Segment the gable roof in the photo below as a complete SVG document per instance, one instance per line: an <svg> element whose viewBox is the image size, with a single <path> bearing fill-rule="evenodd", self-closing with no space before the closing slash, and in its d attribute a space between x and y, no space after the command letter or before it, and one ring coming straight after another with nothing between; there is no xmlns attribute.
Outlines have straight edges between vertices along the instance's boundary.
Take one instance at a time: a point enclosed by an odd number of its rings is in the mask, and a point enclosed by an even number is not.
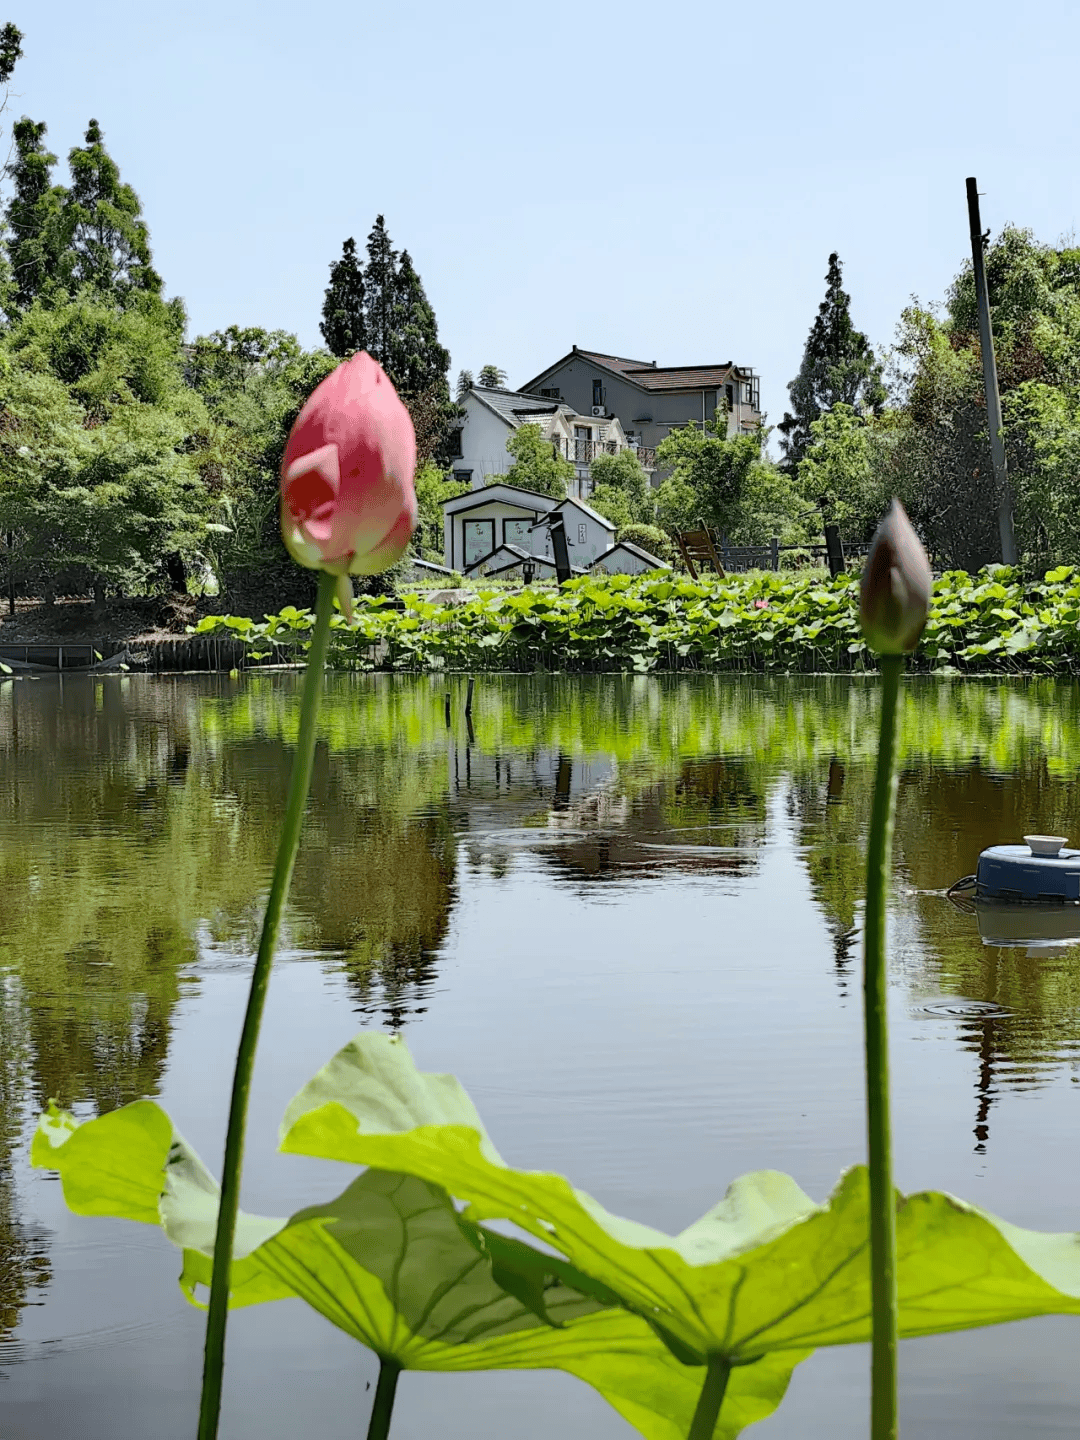
<svg viewBox="0 0 1080 1440"><path fill-rule="evenodd" d="M465 575L482 566L486 566L498 557L503 557L503 564L514 564L529 559L536 559L530 553L523 548L510 542L504 542L465 568Z"/></svg>
<svg viewBox="0 0 1080 1440"><path fill-rule="evenodd" d="M547 377L575 358L581 358L626 380L647 392L710 389L724 384L734 376L752 372L729 361L710 365L672 366L659 367L654 363L641 362L581 349L575 345L572 350L525 385L520 393L535 392Z"/></svg>
<svg viewBox="0 0 1080 1440"><path fill-rule="evenodd" d="M524 423L537 423L561 409L570 411L571 407L550 399L504 389L474 385L468 392L486 407L515 429Z"/></svg>
<svg viewBox="0 0 1080 1440"><path fill-rule="evenodd" d="M639 559L653 563L654 568L670 570L671 566L654 555L635 544L624 540L616 543L591 562L594 567L613 554L621 550L629 553Z"/></svg>
<svg viewBox="0 0 1080 1440"><path fill-rule="evenodd" d="M554 508L556 503L553 497L534 492L505 483L494 482L454 497L450 497L440 502L446 513L455 513L473 508L488 502L502 500L510 504L516 504L527 510L547 512ZM495 491L507 492L503 495L491 494Z"/></svg>
<svg viewBox="0 0 1080 1440"><path fill-rule="evenodd" d="M575 506L604 527L614 532L617 527L608 518L601 515L581 499L569 496L564 500L559 502L553 507L553 511L561 510L566 506Z"/></svg>
<svg viewBox="0 0 1080 1440"><path fill-rule="evenodd" d="M578 350L584 357L602 364L607 368L623 371L655 368L656 362L648 362L620 357L603 353Z"/></svg>

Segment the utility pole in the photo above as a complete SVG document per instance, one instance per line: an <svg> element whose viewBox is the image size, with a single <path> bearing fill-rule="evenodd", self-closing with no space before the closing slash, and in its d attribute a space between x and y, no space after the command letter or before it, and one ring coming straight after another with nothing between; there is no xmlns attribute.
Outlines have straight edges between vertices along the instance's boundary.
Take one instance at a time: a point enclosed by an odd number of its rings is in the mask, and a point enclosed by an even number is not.
<svg viewBox="0 0 1080 1440"><path fill-rule="evenodd" d="M1003 435L1003 425L984 265L983 242L976 177L968 177L966 183L973 265L978 308L980 338L990 445L995 484L998 495L998 515L1002 563L1014 566L1017 561L1012 499L1008 477Z"/></svg>

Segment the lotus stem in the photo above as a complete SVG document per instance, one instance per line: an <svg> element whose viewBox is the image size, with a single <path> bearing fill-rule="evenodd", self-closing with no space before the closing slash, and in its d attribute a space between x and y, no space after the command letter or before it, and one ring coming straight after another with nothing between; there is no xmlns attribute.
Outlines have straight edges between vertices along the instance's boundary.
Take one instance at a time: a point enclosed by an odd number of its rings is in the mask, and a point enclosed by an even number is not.
<svg viewBox="0 0 1080 1440"><path fill-rule="evenodd" d="M895 1205L892 1173L887 1014L886 911L896 794L896 743L898 694L905 661L902 655L881 656L882 690L880 733L868 845L865 912L864 975L865 1057L867 1106L872 1320L871 1393L871 1440L894 1440L898 1433L897 1404L897 1309Z"/></svg>
<svg viewBox="0 0 1080 1440"><path fill-rule="evenodd" d="M713 1440L714 1435L732 1367L726 1357L713 1353L708 1359L705 1379L688 1434L688 1440Z"/></svg>
<svg viewBox="0 0 1080 1440"><path fill-rule="evenodd" d="M320 572L317 608L303 688L299 734L291 774L285 814L237 1054L229 1112L215 1242L204 1354L204 1364L198 1434L199 1440L216 1440L220 1411L231 1262L240 1187L247 1110L256 1050L274 952L294 867L311 778L324 667L337 580L333 574Z"/></svg>
<svg viewBox="0 0 1080 1440"><path fill-rule="evenodd" d="M391 1419L401 1367L396 1361L380 1357L380 1368L376 1391L367 1434L367 1440L385 1440L389 1433Z"/></svg>

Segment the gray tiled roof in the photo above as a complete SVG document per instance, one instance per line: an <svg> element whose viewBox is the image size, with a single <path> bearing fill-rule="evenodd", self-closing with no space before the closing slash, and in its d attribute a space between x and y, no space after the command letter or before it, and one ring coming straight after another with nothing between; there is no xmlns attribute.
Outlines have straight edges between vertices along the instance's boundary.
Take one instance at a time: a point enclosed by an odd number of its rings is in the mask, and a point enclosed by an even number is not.
<svg viewBox="0 0 1080 1440"><path fill-rule="evenodd" d="M487 387L473 386L473 392L484 402L516 427L524 423L538 423L543 417L554 415L558 410L570 411L570 407L550 400L523 393Z"/></svg>

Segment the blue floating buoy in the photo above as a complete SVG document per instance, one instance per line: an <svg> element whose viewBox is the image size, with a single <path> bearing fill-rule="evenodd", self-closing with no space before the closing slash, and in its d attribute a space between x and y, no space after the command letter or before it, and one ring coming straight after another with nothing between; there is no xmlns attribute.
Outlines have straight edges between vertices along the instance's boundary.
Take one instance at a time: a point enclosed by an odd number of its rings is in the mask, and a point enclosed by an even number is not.
<svg viewBox="0 0 1080 1440"><path fill-rule="evenodd" d="M975 879L975 898L1015 903L1042 903L1047 904L1080 903L1080 850L1066 849L1067 837L1026 835L1024 845L997 845L984 850L979 857Z"/></svg>

